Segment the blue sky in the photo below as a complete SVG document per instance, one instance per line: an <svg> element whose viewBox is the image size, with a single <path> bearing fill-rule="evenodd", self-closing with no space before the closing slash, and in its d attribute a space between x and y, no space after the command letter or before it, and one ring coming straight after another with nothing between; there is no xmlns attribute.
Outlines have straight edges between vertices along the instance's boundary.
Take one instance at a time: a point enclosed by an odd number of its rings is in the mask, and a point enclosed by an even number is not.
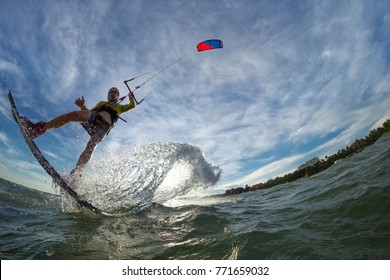
<svg viewBox="0 0 390 280"><path fill-rule="evenodd" d="M11 89L22 114L29 116L34 121L47 120L76 108L73 102L77 97L84 96L89 107L106 98L107 89L116 85L124 95L127 89L122 81L149 71L158 70L180 58L184 59L152 80L136 92L136 97L141 98L154 88L153 94L141 105L123 116L129 123L120 122L94 153L101 156L108 150L156 142L176 141L189 143L201 148L209 161L223 169L223 176L217 187L222 189L234 185L254 184L291 171L314 156L323 157L334 153L362 137L389 117L390 99L390 1L275 1L271 0L193 1L28 1L2 0L0 4L0 112L0 177L42 190L52 192L51 181L30 153L12 120L6 94ZM52 164L64 174L72 169L88 138L78 125L72 124L39 137L36 142ZM224 49L198 53L195 47L200 41L219 37L224 43ZM133 87L143 82L144 76L135 81Z"/></svg>

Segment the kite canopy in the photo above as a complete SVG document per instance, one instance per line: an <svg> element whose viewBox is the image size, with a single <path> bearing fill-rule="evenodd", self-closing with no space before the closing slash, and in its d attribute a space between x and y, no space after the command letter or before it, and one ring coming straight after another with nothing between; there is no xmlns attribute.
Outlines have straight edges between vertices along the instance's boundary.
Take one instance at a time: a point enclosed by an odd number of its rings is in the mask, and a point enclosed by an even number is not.
<svg viewBox="0 0 390 280"><path fill-rule="evenodd" d="M197 45L197 48L198 52L215 49L219 48L223 48L223 43L221 40L215 39L210 39L212 40L207 40L202 42Z"/></svg>

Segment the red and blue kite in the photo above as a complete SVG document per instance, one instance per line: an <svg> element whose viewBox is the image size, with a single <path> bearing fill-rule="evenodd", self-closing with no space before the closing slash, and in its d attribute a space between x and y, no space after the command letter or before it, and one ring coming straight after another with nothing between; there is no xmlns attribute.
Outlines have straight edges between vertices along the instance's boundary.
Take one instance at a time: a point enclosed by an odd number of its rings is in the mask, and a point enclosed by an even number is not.
<svg viewBox="0 0 390 280"><path fill-rule="evenodd" d="M215 39L210 39L212 40L207 40L202 42L197 45L197 48L198 52L215 49L222 48L223 48L223 43L221 40Z"/></svg>

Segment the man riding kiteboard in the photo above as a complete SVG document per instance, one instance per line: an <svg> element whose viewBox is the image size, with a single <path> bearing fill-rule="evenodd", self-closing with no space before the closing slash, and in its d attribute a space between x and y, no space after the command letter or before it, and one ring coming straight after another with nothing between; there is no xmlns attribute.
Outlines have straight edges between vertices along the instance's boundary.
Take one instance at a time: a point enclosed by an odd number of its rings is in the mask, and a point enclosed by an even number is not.
<svg viewBox="0 0 390 280"><path fill-rule="evenodd" d="M120 105L118 101L119 97L119 91L116 87L112 87L108 92L108 96L107 101L100 101L90 110L86 108L84 97L78 98L74 103L82 109L80 110L70 112L59 116L47 122L39 122L34 124L25 117L22 117L23 126L25 126L30 138L33 139L43 134L47 131L61 127L70 122L77 122L81 123L90 135L90 138L85 149L81 154L75 168L72 170L71 175L77 172L81 172L90 159L96 147L110 131L113 127L121 114L134 108L136 104L131 90L128 95L130 100L129 104L124 105Z"/></svg>

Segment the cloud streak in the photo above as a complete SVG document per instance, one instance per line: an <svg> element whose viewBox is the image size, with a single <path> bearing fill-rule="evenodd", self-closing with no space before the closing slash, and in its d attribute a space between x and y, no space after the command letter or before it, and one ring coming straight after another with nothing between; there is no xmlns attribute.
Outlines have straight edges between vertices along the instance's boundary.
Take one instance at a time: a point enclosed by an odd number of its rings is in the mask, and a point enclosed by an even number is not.
<svg viewBox="0 0 390 280"><path fill-rule="evenodd" d="M154 89L153 94L137 108L123 116L129 123L119 123L97 150L99 154L113 146L145 144L149 142L183 141L199 146L210 160L223 169L223 186L231 182L254 183L290 170L315 155L331 154L363 134L387 114L390 106L389 61L390 9L385 1L344 3L336 1L313 1L294 3L287 1L268 2L246 1L245 5L238 1L199 1L192 3L185 1L168 1L163 4L149 1L115 2L108 1L92 2L66 1L44 2L32 7L25 3L21 9L17 0L0 4L2 10L11 12L0 20L0 60L1 90L14 89L20 108L34 120L46 120L68 111L77 109L72 103L77 97L85 96L89 108L106 98L107 89L116 84L124 95L127 89L122 81L146 72L160 69L179 58L184 58L181 62L152 80L135 94L141 98ZM60 168L74 164L85 145L86 137L82 130L69 125L39 140ZM198 53L195 48L198 42L209 38L222 38L225 49ZM11 119L6 106L2 105L0 109L8 139L14 139ZM133 88L143 81L143 77L134 81Z"/></svg>

